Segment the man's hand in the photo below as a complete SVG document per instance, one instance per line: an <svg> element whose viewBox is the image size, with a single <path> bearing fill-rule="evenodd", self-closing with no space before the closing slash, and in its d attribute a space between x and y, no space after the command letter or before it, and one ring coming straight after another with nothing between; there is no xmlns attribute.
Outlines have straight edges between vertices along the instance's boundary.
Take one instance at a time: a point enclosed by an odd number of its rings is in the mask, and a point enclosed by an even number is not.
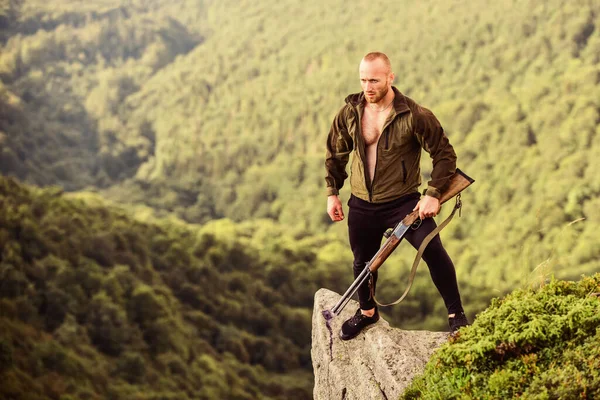
<svg viewBox="0 0 600 400"><path fill-rule="evenodd" d="M439 212L441 207L438 199L434 197L425 195L424 197L420 199L413 211L418 210L420 219L422 220L429 217L435 217Z"/></svg>
<svg viewBox="0 0 600 400"><path fill-rule="evenodd" d="M331 219L335 222L343 220L344 216L341 202L337 195L332 195L327 197L327 212Z"/></svg>

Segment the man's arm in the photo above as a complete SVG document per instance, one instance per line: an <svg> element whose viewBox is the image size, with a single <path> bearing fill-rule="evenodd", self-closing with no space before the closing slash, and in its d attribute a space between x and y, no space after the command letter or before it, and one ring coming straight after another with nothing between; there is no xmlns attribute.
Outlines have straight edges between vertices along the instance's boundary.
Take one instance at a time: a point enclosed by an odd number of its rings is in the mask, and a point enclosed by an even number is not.
<svg viewBox="0 0 600 400"><path fill-rule="evenodd" d="M439 213L440 207L439 199L442 193L448 185L451 177L456 170L456 154L445 133L439 121L431 111L421 106L417 106L417 110L413 115L413 125L415 130L415 134L421 146L430 154L433 164L433 169L431 175L431 179L425 192L425 196L420 200L414 209L419 211L419 217L422 219L430 217L434 217Z"/></svg>
<svg viewBox="0 0 600 400"><path fill-rule="evenodd" d="M432 159L433 167L431 175L431 179L426 190L425 195L439 199L442 193L446 188L452 176L456 170L456 154L445 133L439 121L431 111L418 105L416 112L413 113L413 123L415 134L422 148L427 151Z"/></svg>
<svg viewBox="0 0 600 400"><path fill-rule="evenodd" d="M344 106L338 113L333 120L327 140L327 148L325 161L327 192L328 195L338 195L339 191L342 187L347 176L346 169L346 165L349 159L350 154L353 148L353 141L347 131L345 115L346 111Z"/></svg>
<svg viewBox="0 0 600 400"><path fill-rule="evenodd" d="M325 162L327 191L328 199L327 212L333 221L339 221L344 218L341 203L338 197L339 191L342 187L347 176L346 169L350 154L353 148L353 141L347 131L345 113L345 106L338 113L334 119L327 139L327 148Z"/></svg>

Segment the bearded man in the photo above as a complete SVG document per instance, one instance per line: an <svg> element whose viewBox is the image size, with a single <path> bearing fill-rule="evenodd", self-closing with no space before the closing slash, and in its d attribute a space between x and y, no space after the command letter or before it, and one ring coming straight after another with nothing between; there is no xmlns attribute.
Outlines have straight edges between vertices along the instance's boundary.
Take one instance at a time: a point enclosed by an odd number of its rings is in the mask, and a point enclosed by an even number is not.
<svg viewBox="0 0 600 400"><path fill-rule="evenodd" d="M422 223L418 229L409 231L405 238L417 249L425 238L437 226L433 219L440 210L440 198L456 168L456 154L441 125L432 112L401 93L393 84L394 76L389 58L384 53L374 52L365 55L360 63L359 72L362 92L349 95L345 104L334 118L328 137L326 157L327 211L333 222L344 220L343 208L338 195L347 177L346 166L352 153L350 172L351 197L348 202L348 225L350 244L354 256L353 269L355 279L379 249L385 231L394 226L412 211L417 210ZM452 333L468 323L462 305L454 266L437 234L422 255L429 268L432 279L443 299L448 312L448 323ZM343 340L353 339L365 327L378 321L380 316L374 299L377 277L376 271L372 276L371 287L367 281L358 290L360 307L353 317L343 323L340 335ZM430 180L422 198L418 190L421 180L420 165L421 149L427 151L432 159L433 167Z"/></svg>

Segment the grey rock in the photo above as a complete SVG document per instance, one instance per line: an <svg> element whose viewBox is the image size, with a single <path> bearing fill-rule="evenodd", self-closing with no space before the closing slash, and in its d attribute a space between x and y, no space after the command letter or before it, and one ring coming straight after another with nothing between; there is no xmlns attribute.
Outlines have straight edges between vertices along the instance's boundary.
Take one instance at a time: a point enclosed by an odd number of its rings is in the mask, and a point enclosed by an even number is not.
<svg viewBox="0 0 600 400"><path fill-rule="evenodd" d="M312 323L312 347L311 352L315 381L313 396L315 400L396 400L408 386L414 377L423 371L424 367L434 350L448 340L448 332L408 331L390 327L388 322L382 318L375 324L368 327L355 338L348 341L342 341L339 337L339 332L344 321L352 316L358 307L358 302L350 301L340 315L330 321L331 333L321 312L330 309L340 300L340 295L326 289L320 289L315 295Z"/></svg>

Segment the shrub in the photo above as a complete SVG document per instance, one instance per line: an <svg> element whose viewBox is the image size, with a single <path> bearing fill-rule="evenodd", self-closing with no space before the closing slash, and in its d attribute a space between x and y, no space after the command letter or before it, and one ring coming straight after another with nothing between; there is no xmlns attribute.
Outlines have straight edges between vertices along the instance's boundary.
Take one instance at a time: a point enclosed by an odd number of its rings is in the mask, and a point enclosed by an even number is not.
<svg viewBox="0 0 600 400"><path fill-rule="evenodd" d="M146 369L144 358L138 353L130 352L126 352L120 356L116 363L116 368L115 373L131 384L140 383L144 381Z"/></svg>
<svg viewBox="0 0 600 400"><path fill-rule="evenodd" d="M490 307L478 316L472 326L462 329L457 336L434 353L421 377L417 378L404 394L403 399L474 398L484 399L499 398L600 398L600 298L589 294L600 293L600 273L592 277L587 277L578 282L554 281L538 290L518 290L501 299L494 299Z"/></svg>
<svg viewBox="0 0 600 400"><path fill-rule="evenodd" d="M81 375L81 366L79 362L69 354L69 351L55 341L48 341L37 344L32 354L33 358L36 362L37 375L42 375L51 371L58 374L71 377L77 377Z"/></svg>
<svg viewBox="0 0 600 400"><path fill-rule="evenodd" d="M13 363L13 349L11 344L5 339L0 339L0 372L1 372L12 367Z"/></svg>
<svg viewBox="0 0 600 400"><path fill-rule="evenodd" d="M130 329L127 323L126 313L121 308L114 304L108 296L102 291L99 295L95 296L90 305L88 320L88 332L93 344L101 351L107 354L115 356L120 354L123 349L128 345L130 337Z"/></svg>
<svg viewBox="0 0 600 400"><path fill-rule="evenodd" d="M140 285L135 288L128 306L128 314L134 321L144 327L146 327L159 318L164 317L168 314L164 299L161 299L152 288L146 285Z"/></svg>
<svg viewBox="0 0 600 400"><path fill-rule="evenodd" d="M158 356L157 360L163 371L169 374L174 375L186 376L187 372L187 366L183 360L176 354L172 353L165 353Z"/></svg>

